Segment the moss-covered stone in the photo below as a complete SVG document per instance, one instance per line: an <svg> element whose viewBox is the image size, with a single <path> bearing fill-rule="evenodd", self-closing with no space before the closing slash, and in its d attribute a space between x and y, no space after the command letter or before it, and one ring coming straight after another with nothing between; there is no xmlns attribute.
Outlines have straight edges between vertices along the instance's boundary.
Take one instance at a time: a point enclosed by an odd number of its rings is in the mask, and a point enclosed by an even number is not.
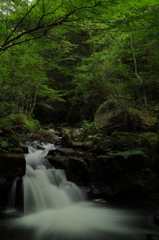
<svg viewBox="0 0 159 240"><path fill-rule="evenodd" d="M144 132L140 134L142 136L146 138L150 143L157 153L159 153L159 137L156 133L150 132Z"/></svg>
<svg viewBox="0 0 159 240"><path fill-rule="evenodd" d="M139 118L140 118L141 124L142 125L137 127L140 128L141 126L141 128L149 131L158 129L158 122L157 118L152 116L147 113L142 113L144 112L139 111L136 109L129 107L128 108L129 113L132 117L134 116L135 118L135 116Z"/></svg>
<svg viewBox="0 0 159 240"><path fill-rule="evenodd" d="M56 155L57 156L53 156L49 158L48 159L49 163L54 167L58 169L64 169L68 168L68 158L66 156L62 156Z"/></svg>
<svg viewBox="0 0 159 240"><path fill-rule="evenodd" d="M63 147L84 148L89 148L92 144L92 143L88 137L88 129L86 128L66 128L62 130L64 131L63 132L64 136L61 141L61 146Z"/></svg>
<svg viewBox="0 0 159 240"><path fill-rule="evenodd" d="M12 130L5 127L4 127L0 129L1 130L0 133L0 177L5 178L10 178L24 175L25 173L26 164L23 152L19 145L18 139L17 139L15 134Z"/></svg>
<svg viewBox="0 0 159 240"><path fill-rule="evenodd" d="M157 119L145 113L143 113L135 109L123 105L116 100L110 100L112 101L107 101L102 104L98 109L96 112L94 119L95 123L98 128L107 127L107 132L111 133L116 130L121 131L157 131L158 127L158 124Z"/></svg>
<svg viewBox="0 0 159 240"><path fill-rule="evenodd" d="M120 115L119 114L123 112L123 108L121 104L116 100L111 100L113 101L107 101L102 104L98 109L95 114L94 120L97 127L100 128L104 126L110 125L109 124L111 118L112 120L112 117L116 117Z"/></svg>
<svg viewBox="0 0 159 240"><path fill-rule="evenodd" d="M159 169L159 160L157 155L154 149L146 138L142 136L137 134L120 132L117 132L112 134L111 139L111 143L109 147L109 151L108 152L107 145L104 155L100 156L98 156L100 160L101 164L101 168L102 176L104 181L109 183L111 182L113 178L117 178L115 177L121 175L128 173L131 173L138 170L138 171L143 168L155 169L155 170Z"/></svg>

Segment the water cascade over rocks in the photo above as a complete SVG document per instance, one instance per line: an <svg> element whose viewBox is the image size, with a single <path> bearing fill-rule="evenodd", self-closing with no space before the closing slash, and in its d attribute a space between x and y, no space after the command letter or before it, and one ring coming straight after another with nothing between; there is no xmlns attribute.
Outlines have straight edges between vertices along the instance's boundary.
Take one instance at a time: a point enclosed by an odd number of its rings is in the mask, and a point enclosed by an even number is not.
<svg viewBox="0 0 159 240"><path fill-rule="evenodd" d="M24 208L24 214L14 215L3 224L14 233L14 234L9 237L11 238L6 237L7 240L13 239L54 240L103 240L108 240L141 239L142 234L147 234L147 230L136 227L136 223L141 220L130 211L122 211L118 209L113 209L106 205L102 205L88 201L87 200L85 195L81 189L73 183L67 180L64 172L53 168L45 157L50 149L55 149L54 144L42 144L43 150L36 150L36 143L33 146L29 145L29 153L25 155L27 164L26 170L26 174L23 178ZM16 178L11 192L10 207L13 207L15 196L15 192L17 179ZM13 236L16 234L15 239ZM21 234L21 237L17 237Z"/></svg>

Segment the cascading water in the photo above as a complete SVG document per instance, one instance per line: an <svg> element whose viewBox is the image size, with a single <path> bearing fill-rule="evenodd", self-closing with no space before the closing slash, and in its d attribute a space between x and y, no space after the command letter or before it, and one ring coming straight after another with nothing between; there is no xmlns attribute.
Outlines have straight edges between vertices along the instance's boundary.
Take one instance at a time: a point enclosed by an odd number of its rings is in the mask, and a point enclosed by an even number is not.
<svg viewBox="0 0 159 240"><path fill-rule="evenodd" d="M79 187L67 180L63 171L55 169L50 165L45 157L50 149L55 149L54 145L50 144L43 144L43 150L38 150L34 147L28 146L29 150L29 154L26 154L26 174L23 178L24 204L24 215L17 217L13 217L11 220L7 221L7 225L15 231L18 229L25 232L28 240L28 233L29 235L29 239L38 240L64 240L68 239L75 240L91 240L95 239L102 240L100 239L112 240L135 239L139 234L143 234L147 232L146 230L135 227L136 222L140 220L131 211L123 211L111 208L106 206L102 207L92 202L87 201L85 195ZM15 200L15 190L16 180L13 185L12 195ZM24 232L23 237L19 239L25 238Z"/></svg>
<svg viewBox="0 0 159 240"><path fill-rule="evenodd" d="M50 149L55 149L54 145L49 144L45 145L45 150L36 150L30 146L29 149L29 154L26 155L26 160L27 164L26 169L26 174L23 179L24 193L24 210L25 214L42 211L48 209L58 209L70 206L73 202L80 201L84 200L83 195L80 189L74 184L66 180L65 173L61 170L57 170L52 168L45 157Z"/></svg>

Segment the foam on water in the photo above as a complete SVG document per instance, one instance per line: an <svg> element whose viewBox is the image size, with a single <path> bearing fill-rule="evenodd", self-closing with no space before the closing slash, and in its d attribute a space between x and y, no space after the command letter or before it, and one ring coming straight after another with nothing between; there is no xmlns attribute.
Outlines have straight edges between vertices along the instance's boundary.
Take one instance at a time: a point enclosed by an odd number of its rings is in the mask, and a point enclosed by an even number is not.
<svg viewBox="0 0 159 240"><path fill-rule="evenodd" d="M121 211L114 210L110 208L104 208L98 207L94 204L87 202L81 202L70 206L59 209L48 209L32 214L30 214L15 220L12 224L14 227L19 228L25 227L25 228L33 230L34 235L34 239L55 239L58 237L59 240L66 238L76 239L77 237L83 239L98 239L99 234L105 234L106 239L113 239L113 237L117 236L119 240L121 236L124 240L124 237L129 237L129 238L133 235L139 234L143 234L143 230L136 228L133 224L134 217L132 213L128 213Z"/></svg>

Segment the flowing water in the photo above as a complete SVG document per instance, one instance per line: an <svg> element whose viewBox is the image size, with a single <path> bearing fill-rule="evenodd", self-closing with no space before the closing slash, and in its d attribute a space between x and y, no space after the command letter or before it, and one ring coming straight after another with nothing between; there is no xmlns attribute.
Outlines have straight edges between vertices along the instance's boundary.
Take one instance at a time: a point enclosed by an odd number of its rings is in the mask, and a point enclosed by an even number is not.
<svg viewBox="0 0 159 240"><path fill-rule="evenodd" d="M0 239L7 240L58 240L131 240L135 239L139 240L146 239L146 234L152 233L157 234L159 231L156 227L150 229L148 221L150 212L146 213L146 214L140 211L135 211L127 209L123 210L116 207L112 207L106 203L97 203L88 201L83 191L73 183L67 180L65 174L62 170L55 169L50 165L45 157L50 149L55 149L54 145L50 144L43 144L44 150L36 150L36 143L35 146L28 146L29 150L29 154L26 154L26 174L23 178L23 189L24 209L23 213L14 208L14 204L15 200L17 179L14 181L9 202L9 206L3 215L3 220L1 223Z"/></svg>

